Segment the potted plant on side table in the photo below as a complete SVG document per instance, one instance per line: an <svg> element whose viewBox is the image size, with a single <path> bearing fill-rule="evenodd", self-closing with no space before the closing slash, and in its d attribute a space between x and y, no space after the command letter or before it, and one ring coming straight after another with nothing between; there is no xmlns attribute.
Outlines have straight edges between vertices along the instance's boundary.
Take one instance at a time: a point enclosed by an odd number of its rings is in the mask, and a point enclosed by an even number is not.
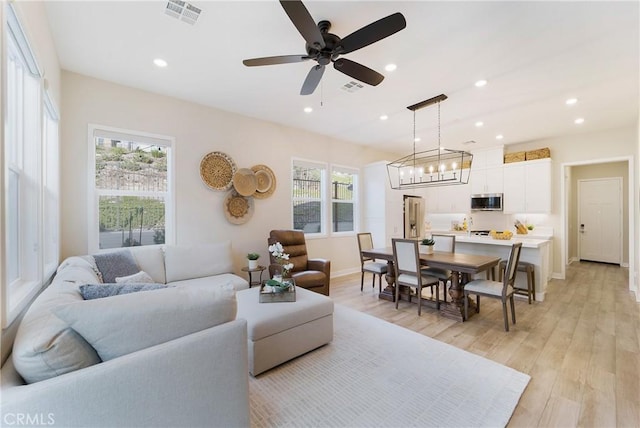
<svg viewBox="0 0 640 428"><path fill-rule="evenodd" d="M256 269L258 266L258 260L260 256L258 253L252 252L247 254L248 264L248 268L251 269Z"/></svg>
<svg viewBox="0 0 640 428"><path fill-rule="evenodd" d="M429 254L433 254L434 249L433 247L435 243L435 240L431 238L426 238L421 241L420 246L420 252L422 253Z"/></svg>

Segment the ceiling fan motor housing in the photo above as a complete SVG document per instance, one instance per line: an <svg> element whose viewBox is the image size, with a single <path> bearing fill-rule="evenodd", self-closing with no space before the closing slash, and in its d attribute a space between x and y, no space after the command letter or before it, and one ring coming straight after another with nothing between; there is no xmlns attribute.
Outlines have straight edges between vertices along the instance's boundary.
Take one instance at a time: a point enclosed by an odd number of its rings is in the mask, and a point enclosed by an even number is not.
<svg viewBox="0 0 640 428"><path fill-rule="evenodd" d="M336 59L340 54L339 52L335 52L337 47L339 47L341 40L341 38L334 34L328 32L331 26L330 21L323 20L317 24L323 38L325 45L325 47L321 49L317 49L317 47L309 45L309 43L305 43L305 48L310 58L316 60L319 64L324 66L329 65L331 61Z"/></svg>

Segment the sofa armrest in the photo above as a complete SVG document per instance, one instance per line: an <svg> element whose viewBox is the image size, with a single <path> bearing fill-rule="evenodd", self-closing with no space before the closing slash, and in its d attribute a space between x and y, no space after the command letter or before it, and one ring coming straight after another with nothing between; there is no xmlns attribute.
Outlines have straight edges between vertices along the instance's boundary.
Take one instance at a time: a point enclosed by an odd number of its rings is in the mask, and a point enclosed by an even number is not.
<svg viewBox="0 0 640 428"><path fill-rule="evenodd" d="M330 260L323 259L317 258L312 259L308 259L308 263L307 265L309 270L316 270L325 273L328 279L330 278L330 270L331 264Z"/></svg>
<svg viewBox="0 0 640 428"><path fill-rule="evenodd" d="M217 326L86 368L33 384L2 388L2 420L24 414L42 418L55 426L76 427L112 427L116 426L139 427L232 427L249 426L249 399L246 320L238 319Z"/></svg>

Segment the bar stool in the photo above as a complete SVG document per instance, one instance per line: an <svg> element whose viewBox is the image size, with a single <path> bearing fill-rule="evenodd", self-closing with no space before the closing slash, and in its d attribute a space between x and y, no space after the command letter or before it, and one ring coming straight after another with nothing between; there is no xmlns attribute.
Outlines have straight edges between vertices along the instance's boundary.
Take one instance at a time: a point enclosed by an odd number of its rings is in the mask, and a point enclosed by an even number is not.
<svg viewBox="0 0 640 428"><path fill-rule="evenodd" d="M535 267L532 263L524 261L519 261L517 267L517 271L526 272L527 278L527 289L518 288L514 286L514 294L527 295L529 304L531 304L532 300L535 301ZM506 260L502 260L499 265L499 281L502 281L503 276L507 261Z"/></svg>

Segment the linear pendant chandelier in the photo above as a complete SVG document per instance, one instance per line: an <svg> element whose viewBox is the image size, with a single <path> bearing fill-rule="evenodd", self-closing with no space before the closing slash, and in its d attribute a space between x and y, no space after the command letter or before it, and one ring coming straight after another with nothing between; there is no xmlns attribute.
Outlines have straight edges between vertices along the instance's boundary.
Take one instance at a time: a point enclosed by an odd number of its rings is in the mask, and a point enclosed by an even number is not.
<svg viewBox="0 0 640 428"><path fill-rule="evenodd" d="M440 102L447 99L446 95L442 94L437 96L407 107L413 114L413 153L387 164L387 168L391 189L407 189L425 187L467 184L468 182L473 155L465 151L447 149L441 147L440 128ZM415 146L416 140L416 111L436 103L438 107L438 149L416 152Z"/></svg>

